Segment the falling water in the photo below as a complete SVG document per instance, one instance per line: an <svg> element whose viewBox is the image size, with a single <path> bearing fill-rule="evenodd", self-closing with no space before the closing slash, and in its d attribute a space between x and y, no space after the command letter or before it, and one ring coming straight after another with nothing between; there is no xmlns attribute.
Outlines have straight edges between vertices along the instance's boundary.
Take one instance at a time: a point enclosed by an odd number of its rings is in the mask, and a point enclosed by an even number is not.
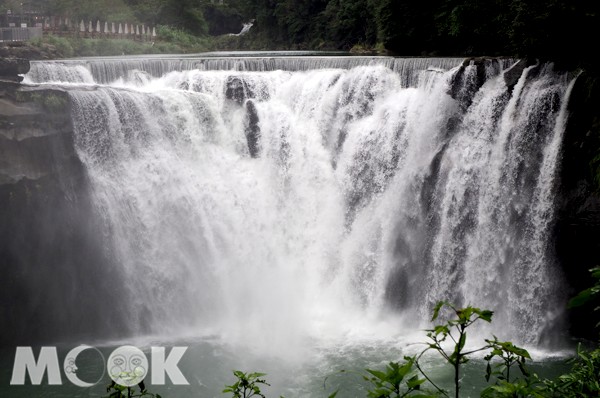
<svg viewBox="0 0 600 398"><path fill-rule="evenodd" d="M396 72L400 77L404 86L413 86L418 83L419 73L425 69L443 71L459 65L463 62L463 58L403 58L360 56L323 56L311 55L278 57L268 53L261 54L252 52L243 56L214 53L210 56L191 55L176 57L159 55L127 58L109 57L100 60L96 58L37 62L32 62L30 71L25 77L24 83L40 83L49 82L47 75L56 69L62 70L65 75L81 73L82 67L87 69L86 76L66 78L62 82L79 83L87 83L90 76L96 82L102 84L111 84L134 71L143 72L155 78L162 77L170 72L196 70L206 71L211 70L257 71L308 71L316 69L348 69L359 66L376 65L386 66ZM502 64L507 64L511 60L503 60Z"/></svg>
<svg viewBox="0 0 600 398"><path fill-rule="evenodd" d="M557 175L570 79L547 64L525 67L518 81L510 82L503 77L512 60L463 65L458 59L333 58L271 58L251 59L96 60L34 63L25 83L59 82L71 97L76 149L91 181L95 206L112 244L108 249L120 265L119 285L128 298L123 313L139 333L172 333L176 330L210 330L232 341L252 341L265 349L277 350L301 345L306 338L331 334L352 334L382 320L398 320L398 328L417 329L425 325L433 304L440 299L492 309L503 336L527 344L538 344L542 335L560 319L563 281L550 244Z"/></svg>
<svg viewBox="0 0 600 398"><path fill-rule="evenodd" d="M242 36L248 33L253 25L253 22L247 22L249 23L244 23L242 28L240 32L238 33L232 33L229 35L234 36Z"/></svg>

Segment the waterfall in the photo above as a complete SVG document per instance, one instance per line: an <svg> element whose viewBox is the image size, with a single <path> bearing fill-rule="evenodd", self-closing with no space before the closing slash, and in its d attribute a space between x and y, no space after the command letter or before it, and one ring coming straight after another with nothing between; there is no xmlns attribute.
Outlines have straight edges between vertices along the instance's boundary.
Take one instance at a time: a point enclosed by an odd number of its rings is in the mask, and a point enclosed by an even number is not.
<svg viewBox="0 0 600 398"><path fill-rule="evenodd" d="M242 28L240 32L238 33L232 33L228 35L232 36L242 36L248 33L253 25L253 21L246 23L244 23Z"/></svg>
<svg viewBox="0 0 600 398"><path fill-rule="evenodd" d="M427 69L442 71L459 65L465 60L461 58L404 58L361 56L294 56L278 57L251 53L244 56L223 56L218 53L212 56L200 56L192 55L181 57L164 55L121 58L108 57L104 59L82 59L51 61L31 61L31 71L25 75L24 83L43 83L49 81L48 77L57 69L66 74L76 75L82 73L84 68L88 71L83 77L63 78L63 82L89 83L88 76L92 76L95 82L101 84L111 84L120 79L124 78L133 71L140 71L158 79L171 72L197 70L205 71L214 70L227 70L264 72L269 71L308 71L316 69L349 69L360 66L375 65L382 65L386 66L399 74L403 85L410 86L417 84L420 71ZM507 64L511 60L503 60L502 64Z"/></svg>
<svg viewBox="0 0 600 398"><path fill-rule="evenodd" d="M551 246L554 202L570 79L547 64L528 66L517 81L509 84L504 75L513 60L494 60L478 63L454 59L370 57L210 58L184 59L107 59L33 63L24 83L63 85L70 95L77 153L91 182L93 201L111 245L105 248L118 263L119 273L114 279L127 298L122 314L138 333L172 333L176 330L214 330L232 340L244 339L278 348L324 332L348 333L373 321L398 317L404 329L424 327L436 300L445 300L494 310L500 336L534 345L562 316L564 282Z"/></svg>

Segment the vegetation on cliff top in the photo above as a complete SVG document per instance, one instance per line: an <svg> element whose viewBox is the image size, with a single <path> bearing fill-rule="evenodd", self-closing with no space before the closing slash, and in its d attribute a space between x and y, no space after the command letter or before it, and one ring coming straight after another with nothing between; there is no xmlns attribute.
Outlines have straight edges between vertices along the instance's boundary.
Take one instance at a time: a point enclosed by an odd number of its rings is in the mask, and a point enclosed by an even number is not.
<svg viewBox="0 0 600 398"><path fill-rule="evenodd" d="M140 23L155 26L169 26L172 30L184 32L197 36L217 36L240 32L243 22L253 21L254 25L249 35L239 38L226 36L200 45L182 46L170 35L160 35L161 39L181 46L183 50L219 48L258 49L349 50L355 48L384 50L392 54L407 56L431 55L440 56L495 55L544 58L568 62L567 67L584 66L589 69L598 65L588 44L590 38L600 36L599 10L600 3L580 0L493 0L484 2L477 0L436 0L428 1L361 0L92 0L83 2L76 0L0 0L0 14L9 9L14 13L62 16L76 21L83 20Z"/></svg>

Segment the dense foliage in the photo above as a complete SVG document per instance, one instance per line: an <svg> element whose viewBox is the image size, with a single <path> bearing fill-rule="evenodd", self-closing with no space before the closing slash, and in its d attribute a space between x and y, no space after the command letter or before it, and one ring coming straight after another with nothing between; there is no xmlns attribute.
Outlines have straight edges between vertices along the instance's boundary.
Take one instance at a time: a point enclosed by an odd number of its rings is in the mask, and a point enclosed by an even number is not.
<svg viewBox="0 0 600 398"><path fill-rule="evenodd" d="M402 55L506 55L535 56L545 58L592 58L585 54L589 38L600 36L598 14L600 3L568 0L492 0L488 1L462 0L405 1L397 0L259 0L252 2L250 15L256 17L256 30L281 40L312 47L319 42L332 43L337 48L348 49L355 44L361 43L372 46L379 43L392 52Z"/></svg>
<svg viewBox="0 0 600 398"><path fill-rule="evenodd" d="M335 49L348 50L357 45L366 48L384 48L391 53L401 55L509 55L571 60L575 58L588 65L594 56L587 45L591 38L600 36L600 25L598 18L600 3L581 0L434 0L428 1L386 0L91 0L83 2L78 0L1 0L0 13L11 8L18 13L22 9L39 11L47 15L62 15L74 18L110 20L172 26L199 35L219 35L239 32L242 22L254 20L253 35L265 39L245 42L246 45L281 48L300 49Z"/></svg>

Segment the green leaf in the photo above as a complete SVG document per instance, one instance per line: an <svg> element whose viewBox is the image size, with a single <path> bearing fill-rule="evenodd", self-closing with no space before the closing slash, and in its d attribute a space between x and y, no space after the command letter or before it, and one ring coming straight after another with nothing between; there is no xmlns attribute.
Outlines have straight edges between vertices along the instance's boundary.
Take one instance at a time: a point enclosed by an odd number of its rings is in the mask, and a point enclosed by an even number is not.
<svg viewBox="0 0 600 398"><path fill-rule="evenodd" d="M571 308L582 306L591 300L594 294L593 295L593 290L591 287L580 292L568 302L568 307Z"/></svg>
<svg viewBox="0 0 600 398"><path fill-rule="evenodd" d="M494 313L493 311L487 310L483 310L478 314L481 319L487 322L491 322L492 321L492 317Z"/></svg>
<svg viewBox="0 0 600 398"><path fill-rule="evenodd" d="M467 308L460 309L456 311L456 313L459 318L459 323L463 324L469 321L475 309L471 307L465 307Z"/></svg>
<svg viewBox="0 0 600 398"><path fill-rule="evenodd" d="M387 380L387 377L385 373L380 371L368 369L365 370L377 378L383 381Z"/></svg>
<svg viewBox="0 0 600 398"><path fill-rule="evenodd" d="M457 363L457 353L455 350L448 358L448 362L453 365L456 365Z"/></svg>
<svg viewBox="0 0 600 398"><path fill-rule="evenodd" d="M245 373L242 372L238 370L234 370L233 373L237 378L242 379L246 377Z"/></svg>
<svg viewBox="0 0 600 398"><path fill-rule="evenodd" d="M440 309L447 303L444 301L439 301L435 306L433 311L433 315L431 321L433 321L437 319L439 315Z"/></svg>
<svg viewBox="0 0 600 398"><path fill-rule="evenodd" d="M266 376L266 373L265 373L253 372L255 373L250 373L248 376L249 379L253 379L258 378L264 376Z"/></svg>
<svg viewBox="0 0 600 398"><path fill-rule="evenodd" d="M417 388L421 385L427 380L425 379L419 379L417 375L415 375L408 380L406 384L409 389L413 389Z"/></svg>
<svg viewBox="0 0 600 398"><path fill-rule="evenodd" d="M466 333L463 333L460 337L458 344L458 349L459 353L464 347L466 343L466 337L467 337Z"/></svg>
<svg viewBox="0 0 600 398"><path fill-rule="evenodd" d="M519 360L518 364L519 368L524 376L529 377L530 375L530 373L526 366L521 362Z"/></svg>
<svg viewBox="0 0 600 398"><path fill-rule="evenodd" d="M437 335L441 334L446 335L450 333L450 332L449 328L445 325L436 325L433 331L434 332L436 336Z"/></svg>
<svg viewBox="0 0 600 398"><path fill-rule="evenodd" d="M413 365L412 361L408 361L402 366L398 368L398 364L396 363L395 365L397 374L400 376L400 379L403 379L411 370L413 366Z"/></svg>

